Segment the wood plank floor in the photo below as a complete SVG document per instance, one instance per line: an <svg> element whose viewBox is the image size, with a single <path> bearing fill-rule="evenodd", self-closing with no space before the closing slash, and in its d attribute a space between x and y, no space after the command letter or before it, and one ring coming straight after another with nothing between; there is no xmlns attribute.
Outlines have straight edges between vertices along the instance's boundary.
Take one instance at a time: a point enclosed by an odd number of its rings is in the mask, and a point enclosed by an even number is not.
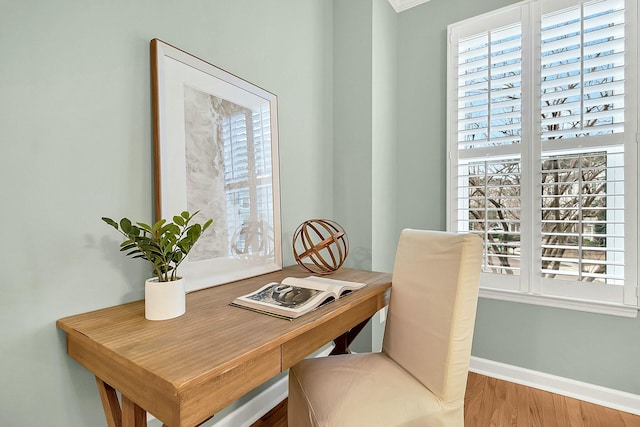
<svg viewBox="0 0 640 427"><path fill-rule="evenodd" d="M532 427L564 426L571 427L640 427L640 416L600 406L544 391L473 373L469 373L465 402L465 426L472 427L497 426ZM287 427L286 399L251 426L253 427Z"/></svg>

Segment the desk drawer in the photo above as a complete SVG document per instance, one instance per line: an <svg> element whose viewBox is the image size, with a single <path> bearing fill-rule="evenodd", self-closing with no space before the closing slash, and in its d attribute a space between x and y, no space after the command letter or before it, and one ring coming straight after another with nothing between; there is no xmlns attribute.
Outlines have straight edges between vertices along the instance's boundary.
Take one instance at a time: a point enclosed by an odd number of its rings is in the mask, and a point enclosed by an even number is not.
<svg viewBox="0 0 640 427"><path fill-rule="evenodd" d="M180 415L178 419L162 421L169 425L197 425L210 417L226 406L273 377L279 373L280 357L280 349L276 347L258 358L254 358L221 374L196 385L191 385L179 391L180 409Z"/></svg>

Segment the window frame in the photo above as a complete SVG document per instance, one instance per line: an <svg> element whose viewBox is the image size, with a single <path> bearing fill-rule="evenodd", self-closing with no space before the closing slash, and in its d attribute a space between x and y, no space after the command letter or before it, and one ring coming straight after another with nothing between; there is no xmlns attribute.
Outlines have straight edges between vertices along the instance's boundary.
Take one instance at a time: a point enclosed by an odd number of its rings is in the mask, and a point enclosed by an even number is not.
<svg viewBox="0 0 640 427"><path fill-rule="evenodd" d="M625 113L624 132L625 242L625 281L623 287L582 282L553 282L553 292L547 291L548 281L540 276L541 258L536 252L534 233L541 230L541 218L535 216L542 211L540 189L542 185L539 178L542 174L532 166L543 157L541 146L541 110L540 104L541 70L540 28L535 28L532 23L540 21L540 17L548 12L547 3L554 11L588 2L573 0L527 0L449 25L448 29L447 62L447 153L447 230L457 231L458 175L458 74L457 33L464 25L465 36L501 28L515 18L522 23L522 74L529 76L521 81L522 98L521 113L522 143L516 150L522 164L521 179L521 235L530 237L521 239L521 257L525 257L519 277L482 272L480 293L481 297L636 318L639 309L638 280L638 257L640 245L638 210L639 190L638 123L640 119L638 104L640 81L638 74L638 29L639 17L636 0L625 0ZM608 301L603 301L602 292L618 292ZM502 154L513 151L507 148Z"/></svg>

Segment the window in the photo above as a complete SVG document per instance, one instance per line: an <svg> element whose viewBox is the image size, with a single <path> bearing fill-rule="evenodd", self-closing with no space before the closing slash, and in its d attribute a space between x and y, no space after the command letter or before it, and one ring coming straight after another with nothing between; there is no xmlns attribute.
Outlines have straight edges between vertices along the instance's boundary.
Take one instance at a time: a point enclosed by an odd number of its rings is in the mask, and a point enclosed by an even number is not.
<svg viewBox="0 0 640 427"><path fill-rule="evenodd" d="M269 106L266 104L253 110L241 108L237 111L222 118L222 137L224 144L224 163L227 221L227 232L229 255L236 257L248 256L252 254L273 255L274 251L273 230L272 220L274 213L270 202L272 198L271 136Z"/></svg>
<svg viewBox="0 0 640 427"><path fill-rule="evenodd" d="M481 234L485 245L480 295L566 307L636 316L638 304L637 282L638 246L638 151L637 2L629 0L578 1L574 0L530 0L449 26L448 148L450 155L448 190L448 229Z"/></svg>

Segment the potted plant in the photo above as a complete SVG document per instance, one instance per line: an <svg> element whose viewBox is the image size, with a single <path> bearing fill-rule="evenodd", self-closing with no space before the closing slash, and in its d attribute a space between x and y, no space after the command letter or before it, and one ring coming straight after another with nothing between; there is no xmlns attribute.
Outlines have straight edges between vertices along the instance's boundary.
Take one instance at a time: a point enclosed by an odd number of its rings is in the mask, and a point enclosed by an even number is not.
<svg viewBox="0 0 640 427"><path fill-rule="evenodd" d="M145 283L145 317L150 320L163 320L177 317L185 313L186 308L184 279L177 274L178 268L205 230L212 224L213 220L209 219L204 224L190 223L198 212L191 214L186 211L173 217L173 222L169 222L165 219L161 219L151 226L141 222L132 223L128 218L122 218L119 223L108 217L102 217L102 220L113 227L126 238L120 245L120 251L125 252L127 256L147 260L152 264L155 277L148 279Z"/></svg>

